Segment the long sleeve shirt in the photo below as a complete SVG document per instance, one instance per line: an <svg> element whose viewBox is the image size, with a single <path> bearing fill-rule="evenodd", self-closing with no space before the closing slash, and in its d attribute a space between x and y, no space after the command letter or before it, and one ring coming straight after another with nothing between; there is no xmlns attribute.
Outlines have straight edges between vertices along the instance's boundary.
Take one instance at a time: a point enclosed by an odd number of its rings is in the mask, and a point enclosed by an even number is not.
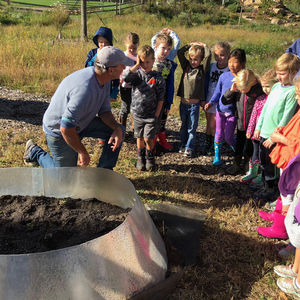
<svg viewBox="0 0 300 300"><path fill-rule="evenodd" d="M278 82L273 86L259 118L258 122L256 126L256 130L260 130L260 136L266 139L270 137L276 127L285 126L291 119L294 114L295 110L297 106L297 102L295 98L295 86L283 86Z"/></svg>

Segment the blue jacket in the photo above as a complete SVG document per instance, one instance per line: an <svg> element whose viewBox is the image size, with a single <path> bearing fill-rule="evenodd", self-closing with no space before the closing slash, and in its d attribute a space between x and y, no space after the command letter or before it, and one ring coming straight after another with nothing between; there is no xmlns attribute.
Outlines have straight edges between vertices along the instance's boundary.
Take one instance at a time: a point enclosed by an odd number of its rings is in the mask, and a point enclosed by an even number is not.
<svg viewBox="0 0 300 300"><path fill-rule="evenodd" d="M286 51L286 53L291 53L297 55L299 58L300 56L300 38L294 42Z"/></svg>
<svg viewBox="0 0 300 300"><path fill-rule="evenodd" d="M236 111L236 107L235 103L226 105L225 106L222 102L222 98L225 92L229 89L230 89L233 83L232 80L234 79L234 75L230 72L224 72L219 78L216 88L212 97L209 102L209 103L213 104L217 104L217 111L220 112L225 113L229 113L234 116Z"/></svg>

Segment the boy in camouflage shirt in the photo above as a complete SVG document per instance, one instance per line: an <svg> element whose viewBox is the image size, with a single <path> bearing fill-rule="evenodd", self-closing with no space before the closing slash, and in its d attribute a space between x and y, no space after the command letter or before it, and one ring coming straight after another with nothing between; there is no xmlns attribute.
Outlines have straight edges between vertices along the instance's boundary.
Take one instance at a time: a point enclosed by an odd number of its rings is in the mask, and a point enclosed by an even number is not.
<svg viewBox="0 0 300 300"><path fill-rule="evenodd" d="M138 170L149 170L151 171L155 169L154 146L154 139L157 132L162 107L164 102L165 94L165 81L161 75L157 72L152 70L155 59L154 55L154 51L149 45L144 45L138 52L137 61L135 65L123 73L123 80L132 86L132 96L131 111L134 122L134 133L137 140L137 151L138 157L136 166Z"/></svg>

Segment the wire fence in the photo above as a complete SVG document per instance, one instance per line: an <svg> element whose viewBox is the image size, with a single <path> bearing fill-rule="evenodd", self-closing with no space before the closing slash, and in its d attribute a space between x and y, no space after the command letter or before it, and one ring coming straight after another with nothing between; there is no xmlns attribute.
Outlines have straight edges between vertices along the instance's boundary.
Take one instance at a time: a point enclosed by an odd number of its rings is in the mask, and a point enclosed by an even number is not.
<svg viewBox="0 0 300 300"><path fill-rule="evenodd" d="M123 9L128 9L145 4L145 0L132 1L132 0L105 1L88 0L87 3L87 13L115 12L117 14L121 14ZM6 2L11 6L20 9L32 10L37 11L41 11L50 10L54 8L55 6L40 4L36 4L27 2L11 1L0 1L0 2ZM76 14L80 13L81 5L81 0L66 0L61 3L67 7L71 14Z"/></svg>

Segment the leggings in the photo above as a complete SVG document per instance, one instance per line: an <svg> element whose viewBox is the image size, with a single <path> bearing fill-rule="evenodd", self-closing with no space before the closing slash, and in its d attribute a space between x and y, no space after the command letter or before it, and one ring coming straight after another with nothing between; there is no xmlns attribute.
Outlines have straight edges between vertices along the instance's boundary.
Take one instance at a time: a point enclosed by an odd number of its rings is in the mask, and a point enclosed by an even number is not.
<svg viewBox="0 0 300 300"><path fill-rule="evenodd" d="M230 146L234 146L235 144L234 134L236 123L236 117L231 115L227 116L223 113L217 111L216 114L216 127L215 142L217 143L221 143L225 140Z"/></svg>

